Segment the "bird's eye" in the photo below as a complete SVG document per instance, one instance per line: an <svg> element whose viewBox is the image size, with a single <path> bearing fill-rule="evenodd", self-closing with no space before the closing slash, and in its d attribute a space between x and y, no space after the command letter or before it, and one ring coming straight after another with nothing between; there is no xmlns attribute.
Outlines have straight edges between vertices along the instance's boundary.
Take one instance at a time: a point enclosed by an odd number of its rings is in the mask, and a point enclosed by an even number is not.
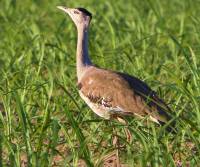
<svg viewBox="0 0 200 167"><path fill-rule="evenodd" d="M74 11L74 14L79 14L79 12L78 11Z"/></svg>

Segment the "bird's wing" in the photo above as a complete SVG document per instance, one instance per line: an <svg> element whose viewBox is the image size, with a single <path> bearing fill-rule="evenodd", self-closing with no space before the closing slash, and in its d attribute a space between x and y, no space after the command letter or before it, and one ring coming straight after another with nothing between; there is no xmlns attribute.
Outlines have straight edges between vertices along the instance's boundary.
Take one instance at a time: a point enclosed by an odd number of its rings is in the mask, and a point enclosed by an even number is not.
<svg viewBox="0 0 200 167"><path fill-rule="evenodd" d="M93 68L86 73L88 74L84 76L78 84L81 93L90 100L90 102L98 105L120 114L135 114L143 117L147 115L152 117L154 121L161 122L166 122L170 118L167 113L169 109L165 103L157 97L155 93L143 82L138 79L128 75L120 73L116 73L108 70Z"/></svg>
<svg viewBox="0 0 200 167"><path fill-rule="evenodd" d="M118 73L121 77L129 83L129 85L135 93L137 97L138 94L148 106L152 115L154 115L154 117L160 117L159 121L164 122L165 122L171 119L171 116L168 114L172 111L171 110L164 101L157 96L156 92L152 90L149 86L142 81L135 77L131 76L127 74L122 73Z"/></svg>

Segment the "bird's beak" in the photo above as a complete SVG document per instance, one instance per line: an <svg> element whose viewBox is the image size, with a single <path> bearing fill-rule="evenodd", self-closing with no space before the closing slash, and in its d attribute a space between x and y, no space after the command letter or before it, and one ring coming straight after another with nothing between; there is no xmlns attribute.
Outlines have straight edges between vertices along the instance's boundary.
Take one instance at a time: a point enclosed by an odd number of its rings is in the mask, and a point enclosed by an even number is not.
<svg viewBox="0 0 200 167"><path fill-rule="evenodd" d="M57 6L57 8L67 13L69 13L69 8L62 6Z"/></svg>

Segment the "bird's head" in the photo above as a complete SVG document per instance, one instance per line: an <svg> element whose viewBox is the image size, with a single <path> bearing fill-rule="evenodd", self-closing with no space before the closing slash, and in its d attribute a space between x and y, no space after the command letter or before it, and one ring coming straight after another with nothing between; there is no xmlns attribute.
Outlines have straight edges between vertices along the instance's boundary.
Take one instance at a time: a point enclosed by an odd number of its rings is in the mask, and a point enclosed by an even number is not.
<svg viewBox="0 0 200 167"><path fill-rule="evenodd" d="M92 18L92 14L90 12L83 8L69 8L62 6L57 6L57 8L62 10L69 15L77 27L81 26L85 26L88 27L90 22Z"/></svg>

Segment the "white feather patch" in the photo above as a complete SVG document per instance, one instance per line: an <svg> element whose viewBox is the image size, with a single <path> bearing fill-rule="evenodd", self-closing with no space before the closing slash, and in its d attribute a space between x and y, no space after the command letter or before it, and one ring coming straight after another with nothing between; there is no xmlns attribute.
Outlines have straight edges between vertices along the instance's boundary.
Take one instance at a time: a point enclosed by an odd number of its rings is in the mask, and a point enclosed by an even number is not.
<svg viewBox="0 0 200 167"><path fill-rule="evenodd" d="M150 115L150 119L155 122L159 124L160 124L158 120L155 118L151 116Z"/></svg>

